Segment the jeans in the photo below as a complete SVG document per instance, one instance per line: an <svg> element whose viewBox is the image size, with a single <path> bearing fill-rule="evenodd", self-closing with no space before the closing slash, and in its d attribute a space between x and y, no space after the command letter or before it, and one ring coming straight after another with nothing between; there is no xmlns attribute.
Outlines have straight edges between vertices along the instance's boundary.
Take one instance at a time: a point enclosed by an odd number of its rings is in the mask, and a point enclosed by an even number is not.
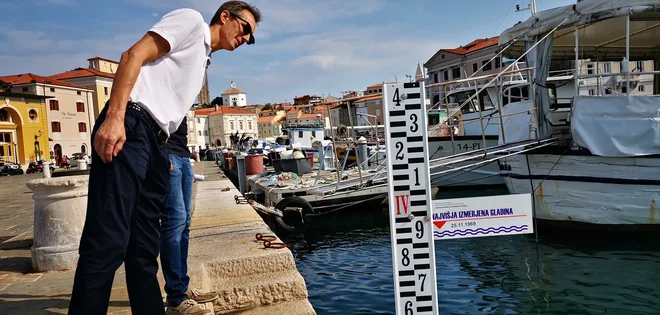
<svg viewBox="0 0 660 315"><path fill-rule="evenodd" d="M189 284L189 278L187 274L187 265L189 238L189 231L191 219L191 207L193 176L193 172L189 157L185 157L169 154L173 168L170 172L169 187L165 206L161 218L161 253L160 257L165 281L165 290L167 294L167 300L170 305L178 305L187 298L185 293Z"/></svg>
<svg viewBox="0 0 660 315"><path fill-rule="evenodd" d="M160 230L159 221L167 194L169 177L169 160L165 151L158 142L154 131L150 129L137 113L127 110L124 123L126 132L126 141L118 155L108 163L104 164L92 145L92 157L95 162L91 169L89 178L87 212L79 248L79 257L68 314L106 314L116 270L124 263L126 275L126 281L132 314L165 314L157 276L160 241ZM91 138L94 139L98 129L105 120L107 106L98 117Z"/></svg>

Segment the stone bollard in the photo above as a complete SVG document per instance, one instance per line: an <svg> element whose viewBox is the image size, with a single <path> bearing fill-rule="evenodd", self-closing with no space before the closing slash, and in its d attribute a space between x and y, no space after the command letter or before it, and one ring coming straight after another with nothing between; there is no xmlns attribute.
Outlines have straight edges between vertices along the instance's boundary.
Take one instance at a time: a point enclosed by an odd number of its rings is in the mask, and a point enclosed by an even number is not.
<svg viewBox="0 0 660 315"><path fill-rule="evenodd" d="M34 239L32 249L32 267L35 272L68 270L75 269L78 261L78 250L86 213L89 176L67 176L52 178L31 180L25 184L33 191L34 207Z"/></svg>

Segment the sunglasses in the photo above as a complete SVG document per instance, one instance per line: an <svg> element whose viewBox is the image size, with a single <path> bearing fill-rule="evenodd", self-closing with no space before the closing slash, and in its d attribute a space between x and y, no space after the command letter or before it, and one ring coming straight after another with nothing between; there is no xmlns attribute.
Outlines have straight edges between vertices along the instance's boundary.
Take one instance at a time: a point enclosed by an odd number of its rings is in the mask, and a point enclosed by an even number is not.
<svg viewBox="0 0 660 315"><path fill-rule="evenodd" d="M248 45L251 45L255 43L255 39L253 34L252 33L252 28L249 22L242 18L236 14L230 12L230 16L232 16L240 20L241 21L245 22L245 24L241 24L243 27L243 34L246 35L250 35L249 39L247 42Z"/></svg>

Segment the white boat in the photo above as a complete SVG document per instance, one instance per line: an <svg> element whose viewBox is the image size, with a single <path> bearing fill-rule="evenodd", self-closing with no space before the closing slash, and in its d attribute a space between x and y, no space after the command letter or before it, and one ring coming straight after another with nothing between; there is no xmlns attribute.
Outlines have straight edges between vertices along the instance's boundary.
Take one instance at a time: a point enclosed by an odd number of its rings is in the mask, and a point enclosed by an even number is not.
<svg viewBox="0 0 660 315"><path fill-rule="evenodd" d="M656 204L660 199L660 73L649 68L632 72L635 63L654 64L656 69L660 63L660 0L635 0L619 1L583 0L575 4L536 13L532 18L504 31L500 37L500 45L507 48L503 53L509 57L519 58L526 54L528 65L535 68L535 84L530 86L534 91L530 99L510 104L503 110L502 115L526 109L538 117L538 124L530 123L530 118L513 115L504 120L503 131L507 142L528 139L559 138L558 145L516 155L500 160L501 173L511 193L533 193L535 216L541 222L581 229L596 229L655 230L660 228L660 214L656 213ZM572 60L576 69L570 108L553 108L553 96L547 87L546 79L551 61ZM621 72L595 73L578 67L586 59L598 62L621 61ZM593 78L600 78L604 83L616 78L620 90L605 92L599 89L584 95L580 87ZM636 93L631 90L639 76L654 77L653 93Z"/></svg>
<svg viewBox="0 0 660 315"><path fill-rule="evenodd" d="M429 86L445 86L448 90L446 99L454 101L440 107L450 109L450 114L439 120L439 124L430 124L429 149L429 156L431 160L483 149L492 148L504 142L500 137L501 131L499 108L506 109L508 105L529 97L529 92L526 69L519 69L516 64L514 71L509 71L498 86L491 85L484 83L470 86L469 82L476 82L488 80L497 75L489 75L434 84ZM442 169L434 171L431 177L431 186L444 188L455 187L460 188L480 186L490 186L505 185L505 181L500 175L500 167L496 161L454 172L438 174L445 169L459 168L471 165L471 160L446 166ZM571 89L565 84L573 79L572 75L566 75L565 71L552 72L547 82L559 87L555 92L562 95ZM452 126L455 136L432 136L439 133L439 128L446 128L448 119L453 121ZM557 102L567 103L560 98L554 98ZM498 100L500 91L502 96L498 104ZM478 97L474 96L480 91Z"/></svg>

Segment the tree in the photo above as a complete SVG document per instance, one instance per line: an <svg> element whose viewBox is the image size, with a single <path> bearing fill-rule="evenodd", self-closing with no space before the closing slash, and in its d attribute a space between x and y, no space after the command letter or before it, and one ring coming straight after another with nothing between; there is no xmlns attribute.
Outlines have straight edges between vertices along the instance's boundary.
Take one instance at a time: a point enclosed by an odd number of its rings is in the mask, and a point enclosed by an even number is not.
<svg viewBox="0 0 660 315"><path fill-rule="evenodd" d="M271 103L267 103L263 106L262 110L272 110L273 108L272 104Z"/></svg>
<svg viewBox="0 0 660 315"><path fill-rule="evenodd" d="M223 105L223 99L220 97L216 97L212 100L211 105L213 106L217 105L219 106Z"/></svg>

